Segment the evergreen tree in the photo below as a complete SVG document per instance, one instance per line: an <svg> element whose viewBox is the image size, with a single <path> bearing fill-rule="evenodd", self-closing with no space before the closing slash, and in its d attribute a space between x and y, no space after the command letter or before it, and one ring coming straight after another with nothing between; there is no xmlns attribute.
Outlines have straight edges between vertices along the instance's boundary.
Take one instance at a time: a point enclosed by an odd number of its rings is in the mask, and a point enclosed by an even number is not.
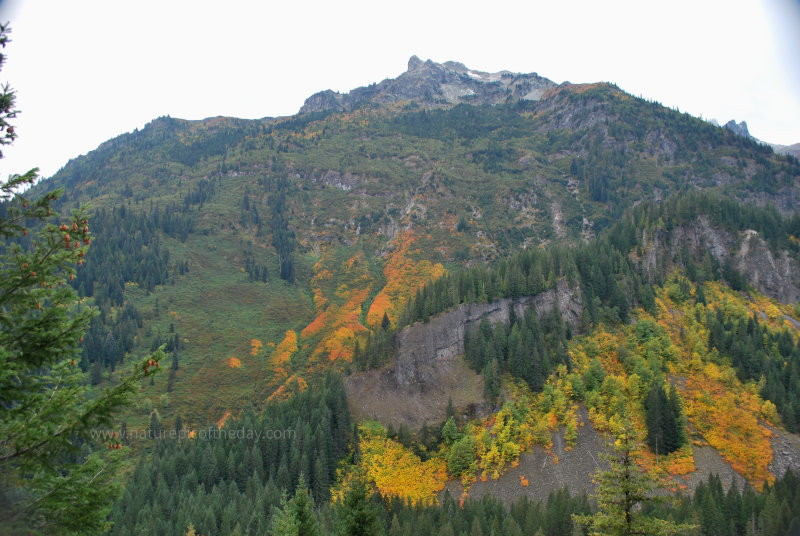
<svg viewBox="0 0 800 536"><path fill-rule="evenodd" d="M280 504L276 509L272 519L270 534L274 536L299 536L299 523L292 511L292 505L287 501L286 492L284 491L281 496Z"/></svg>
<svg viewBox="0 0 800 536"><path fill-rule="evenodd" d="M484 370L484 396L493 404L495 403L500 393L502 380L497 359L491 359L487 364Z"/></svg>
<svg viewBox="0 0 800 536"><path fill-rule="evenodd" d="M353 476L349 487L341 501L337 506L338 522L338 535L343 536L370 536L383 534L383 530L379 521L379 508L373 501L371 492L364 476L357 472Z"/></svg>
<svg viewBox="0 0 800 536"><path fill-rule="evenodd" d="M0 525L7 534L41 532L48 534L102 532L112 499L121 488L117 470L121 457L114 442L110 452L92 441L91 431L112 425L114 414L127 404L141 380L156 370L141 363L117 385L91 398L78 362L81 358L80 341L96 311L78 304L78 296L68 281L73 279L91 241L84 209L76 210L58 226L59 216L51 207L63 189L32 198L20 191L36 182L37 169L0 181L0 235L5 243L0 258L0 430L0 495L5 503L0 508ZM0 145L9 144L16 136L8 120L15 116L13 91L6 87L0 90ZM9 41L7 25L0 25L0 48ZM27 238L31 226L39 229L33 242ZM148 364L161 358L160 354L148 358ZM0 52L0 68L6 57Z"/></svg>
<svg viewBox="0 0 800 536"><path fill-rule="evenodd" d="M595 478L596 489L595 494L598 511L592 515L582 514L573 516L574 521L588 529L588 533L594 536L626 536L641 535L656 536L686 533L693 528L688 525L679 525L669 521L645 515L641 506L663 500L653 494L659 485L653 478L639 468L634 459L637 443L632 423L625 417L620 418L614 417L611 422L615 438L613 454L606 456L611 468L605 471L599 471Z"/></svg>
<svg viewBox="0 0 800 536"><path fill-rule="evenodd" d="M686 439L685 428L685 423L679 396L674 388L670 388L670 393L668 397L660 380L654 380L645 402L647 433L647 443L651 450L658 454L667 454L680 448Z"/></svg>
<svg viewBox="0 0 800 536"><path fill-rule="evenodd" d="M453 417L449 417L445 423L442 428L441 437L445 445L449 446L459 439L460 435L458 429L456 425Z"/></svg>
<svg viewBox="0 0 800 536"><path fill-rule="evenodd" d="M448 419L455 416L455 412L452 399L452 396L449 396L448 399L448 405L447 403L445 418Z"/></svg>
<svg viewBox="0 0 800 536"><path fill-rule="evenodd" d="M310 494L303 474L301 474L297 486L294 497L291 502L290 509L293 517L297 520L298 536L318 536L320 532L314 509L314 501Z"/></svg>

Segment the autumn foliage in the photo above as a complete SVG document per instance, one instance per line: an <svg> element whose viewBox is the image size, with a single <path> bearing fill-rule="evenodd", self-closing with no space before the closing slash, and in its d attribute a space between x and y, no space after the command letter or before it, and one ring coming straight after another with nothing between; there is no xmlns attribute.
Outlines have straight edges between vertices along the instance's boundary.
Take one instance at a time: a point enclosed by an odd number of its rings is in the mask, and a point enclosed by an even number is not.
<svg viewBox="0 0 800 536"><path fill-rule="evenodd" d="M413 261L411 248L414 244L416 239L413 230L407 230L397 237L395 248L387 260L383 270L387 283L374 299L367 314L367 323L374 327L379 326L385 313L393 326L397 325L398 318L408 302L423 285L444 275L444 267L439 263L433 264L428 260Z"/></svg>
<svg viewBox="0 0 800 536"><path fill-rule="evenodd" d="M362 460L362 467L368 477L375 485L383 497L398 497L414 504L437 504L437 495L442 490L447 479L446 463L440 458L433 457L423 462L420 458L400 443L387 437L381 424L377 423L364 423L360 429L361 438L360 445Z"/></svg>
<svg viewBox="0 0 800 536"><path fill-rule="evenodd" d="M372 278L368 272L362 251L342 262L334 256L324 253L314 267L315 275L312 279L315 306L317 314L313 321L301 331L301 339L312 339L317 341L311 355L315 361L326 355L329 361L351 361L356 339L366 334L367 330L360 322L362 307L372 285ZM340 275L334 279L333 273Z"/></svg>
<svg viewBox="0 0 800 536"><path fill-rule="evenodd" d="M269 369L273 374L274 381L280 382L286 379L291 374L290 361L291 355L297 351L297 334L292 330L287 330L284 338L273 351L269 359Z"/></svg>

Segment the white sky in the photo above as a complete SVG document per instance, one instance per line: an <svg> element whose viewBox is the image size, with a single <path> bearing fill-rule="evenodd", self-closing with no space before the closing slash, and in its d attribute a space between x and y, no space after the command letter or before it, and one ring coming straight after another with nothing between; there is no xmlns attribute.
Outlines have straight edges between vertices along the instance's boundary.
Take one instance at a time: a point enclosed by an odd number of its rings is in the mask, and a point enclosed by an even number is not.
<svg viewBox="0 0 800 536"><path fill-rule="evenodd" d="M787 144L800 142L800 0L673 0L669 2L575 0L466 2L406 0L402 2L358 1L305 1L101 0L0 0L0 20L11 20L13 41L6 49L8 59L0 78L17 91L20 114L15 123L19 137L0 164L0 177L38 166L45 177L53 174L71 158L90 151L109 138L140 127L159 115L191 119L222 115L251 118L294 114L310 94L325 89L344 91L401 74L412 54L439 62L454 60L481 71L536 72L557 82L612 81L627 91L706 118L746 120L753 135L768 142Z"/></svg>

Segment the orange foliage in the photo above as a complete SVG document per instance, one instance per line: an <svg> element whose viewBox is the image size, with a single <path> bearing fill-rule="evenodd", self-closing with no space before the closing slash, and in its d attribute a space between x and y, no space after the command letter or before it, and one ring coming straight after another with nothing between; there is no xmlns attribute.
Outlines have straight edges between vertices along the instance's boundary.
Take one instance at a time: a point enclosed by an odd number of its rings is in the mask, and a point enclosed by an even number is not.
<svg viewBox="0 0 800 536"><path fill-rule="evenodd" d="M690 445L684 445L683 447L667 455L656 456L648 447L642 446L635 454L637 462L645 471L656 477L666 479L673 477L681 476L684 478L689 478L689 474L694 472L696 468L693 455L693 451Z"/></svg>
<svg viewBox="0 0 800 536"><path fill-rule="evenodd" d="M229 360L229 366L232 368L239 368L242 366L241 363L240 359L239 359L235 357L231 357Z"/></svg>
<svg viewBox="0 0 800 536"><path fill-rule="evenodd" d="M307 383L305 379L300 376L294 374L285 380L267 399L267 402L287 400L296 392L301 392L307 388Z"/></svg>
<svg viewBox="0 0 800 536"><path fill-rule="evenodd" d="M772 482L775 478L769 471L768 467L772 460L773 454L769 439L771 432L758 422L761 404L757 396L749 393L743 389L735 390L720 381L718 367L712 363L706 363L706 375L697 374L686 378L687 412L690 421L710 444L716 449L731 463L732 467L746 478L755 486L760 488L766 482Z"/></svg>
<svg viewBox="0 0 800 536"><path fill-rule="evenodd" d="M217 423L217 427L218 429L222 429L226 420L230 417L231 413L230 411L226 411Z"/></svg>
<svg viewBox="0 0 800 536"><path fill-rule="evenodd" d="M287 330L282 342L273 350L268 361L269 370L273 373L273 384L283 382L290 374L290 359L292 354L297 351L297 334L292 330Z"/></svg>
<svg viewBox="0 0 800 536"><path fill-rule="evenodd" d="M305 339L321 335L311 355L315 360L326 354L331 361L338 360L348 361L352 358L353 350L357 338L366 334L367 330L359 321L362 311L362 305L368 296L372 281L363 257L363 252L359 252L345 261L336 265L336 258L326 252L314 266L315 275L312 279L315 306L318 316L301 331L301 338ZM335 270L338 277L334 278L331 270Z"/></svg>
<svg viewBox="0 0 800 536"><path fill-rule="evenodd" d="M302 338L306 338L314 335L320 331L327 324L329 316L330 316L327 311L323 311L307 326L302 330L301 335Z"/></svg>
<svg viewBox="0 0 800 536"><path fill-rule="evenodd" d="M703 320L708 317L706 307L689 298L677 303L671 299L668 288L657 289L657 313L655 317L641 310L636 311L637 320L651 322L664 331L640 342L634 326L621 326L610 332L600 325L590 335L573 340L569 348L574 372L583 376L594 358L601 360L606 377L600 389L586 395L590 419L597 429L606 429L620 403L627 406L639 436L645 437L643 402L647 387L637 374L627 372L617 355L617 348L626 347L626 367L639 360L645 364L658 360L665 364L683 399L688 421L696 431L754 486L759 487L775 479L768 469L772 456L768 430L758 420L772 413L771 408L760 399L755 388L742 385L731 366L719 365L719 356L708 348L708 331ZM770 320L772 328L782 326L790 312L778 304L759 296L752 300L717 283L707 283L704 288L709 310L721 309L727 316L736 317L755 313ZM638 463L654 475L667 479L696 471L691 446L687 445L670 455L656 457L644 446L637 454ZM547 384L558 390L552 379Z"/></svg>
<svg viewBox="0 0 800 536"><path fill-rule="evenodd" d="M331 361L339 359L351 360L357 334L366 333L366 329L360 322L361 306L368 294L368 288L353 290L345 290L348 299L342 306L331 304L310 324L302 331L301 336L305 338L324 330L325 332L322 339L313 352L312 357L327 353Z"/></svg>
<svg viewBox="0 0 800 536"><path fill-rule="evenodd" d="M385 313L389 318L392 325L396 325L400 314L407 303L423 285L444 275L444 267L439 263L433 264L427 260L415 261L410 258L410 249L416 238L412 230L407 230L396 238L396 247L387 260L383 270L387 283L374 299L367 314L367 323L372 326L379 326Z"/></svg>
<svg viewBox="0 0 800 536"><path fill-rule="evenodd" d="M717 364L708 359L707 332L696 321L695 306L687 302L680 304L673 302L666 292L660 291L657 299L667 313L659 315L658 322L668 329L670 337L676 345L681 347L684 359L672 365L672 370L686 378L683 392L688 420L711 446L718 450L727 461L755 487L760 488L765 483L775 481L768 467L774 455L769 440L771 432L759 422L764 403L757 394L743 386L730 366ZM748 314L749 307L758 307L757 302L747 301L739 294L717 283L707 283L704 288L709 310L721 309L728 315L735 317ZM705 319L705 312L698 316Z"/></svg>
<svg viewBox="0 0 800 536"><path fill-rule="evenodd" d="M251 348L250 355L255 357L261 354L263 350L263 344L261 340L255 339L251 339Z"/></svg>
<svg viewBox="0 0 800 536"><path fill-rule="evenodd" d="M520 482L522 487L528 487L529 483L528 479L523 475L520 475Z"/></svg>

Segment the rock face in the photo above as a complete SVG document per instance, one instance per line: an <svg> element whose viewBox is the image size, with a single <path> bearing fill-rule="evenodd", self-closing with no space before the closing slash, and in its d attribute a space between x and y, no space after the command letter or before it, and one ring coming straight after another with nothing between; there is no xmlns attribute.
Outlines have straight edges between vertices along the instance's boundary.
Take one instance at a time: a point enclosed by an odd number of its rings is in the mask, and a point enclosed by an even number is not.
<svg viewBox="0 0 800 536"><path fill-rule="evenodd" d="M748 282L764 294L785 303L794 303L800 301L800 260L785 250L777 252L772 251L764 239L754 230L746 230L740 233L734 233L714 228L706 217L699 217L694 226L681 226L670 231L660 230L648 240L647 252L643 260L647 268L655 271L657 259L665 248L668 252L664 258L671 258L679 252L685 244L692 253L702 257L707 250L722 266L732 257L734 267L745 276Z"/></svg>
<svg viewBox="0 0 800 536"><path fill-rule="evenodd" d="M770 471L777 476L783 476L788 469L792 469L793 473L797 474L800 470L800 436L771 427L770 428L773 433L771 440L773 454L773 460L769 467Z"/></svg>
<svg viewBox="0 0 800 536"><path fill-rule="evenodd" d="M562 279L555 288L534 296L528 296L516 299L507 298L486 304L462 305L455 309L431 319L426 323L417 323L407 327L397 334L397 359L395 367L395 379L399 389L409 392L419 392L431 387L437 365L451 361L464 353L464 343L466 333L485 318L493 325L499 322L508 322L512 308L518 316L524 315L527 309L532 305L540 316L550 312L556 304L563 317L572 324L576 326L582 312L582 300L580 291L569 287Z"/></svg>
<svg viewBox="0 0 800 536"><path fill-rule="evenodd" d="M347 110L366 102L387 103L402 101L412 101L430 105L443 104L449 105L465 102L476 104L493 104L521 100L539 100L545 91L557 85L553 82L534 73L522 74L505 71L491 73L469 70L464 64L449 61L441 64L428 60L424 62L415 55L409 59L407 71L394 79L387 79L377 84L359 88L343 94L327 90L314 94L305 101L299 113L317 112L332 110Z"/></svg>
<svg viewBox="0 0 800 536"><path fill-rule="evenodd" d="M775 153L789 155L800 158L800 143L796 143L791 145L783 145L765 142L757 139L750 134L746 121L738 123L733 119L724 125L724 128L738 135L764 143L772 147Z"/></svg>
<svg viewBox="0 0 800 536"><path fill-rule="evenodd" d="M740 136L747 138L752 138L749 132L746 121L742 121L738 124L735 120L731 120L723 126L724 128Z"/></svg>
<svg viewBox="0 0 800 536"><path fill-rule="evenodd" d="M515 299L503 299L487 304L464 305L431 319L426 323L417 323L407 327L397 334L397 358L395 364L386 368L348 376L345 381L349 407L355 419L370 419L397 426L402 424L416 431L425 423L437 423L444 420L450 398L458 414L470 418L478 418L489 414L493 408L483 399L483 378L469 368L463 358L465 333L485 317L492 324L508 320L512 308L520 317L532 306L540 316L551 312L556 304L564 319L576 326L583 310L580 288L572 288L562 279L555 288L539 294Z"/></svg>

